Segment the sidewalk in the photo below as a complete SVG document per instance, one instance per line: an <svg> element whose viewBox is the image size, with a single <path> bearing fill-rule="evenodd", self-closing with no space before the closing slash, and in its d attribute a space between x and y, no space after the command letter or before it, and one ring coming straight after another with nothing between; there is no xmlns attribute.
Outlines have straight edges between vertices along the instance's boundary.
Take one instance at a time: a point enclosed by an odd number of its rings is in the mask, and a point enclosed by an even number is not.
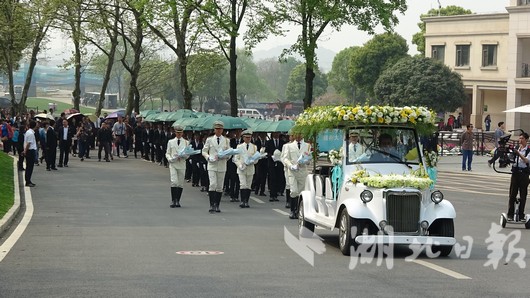
<svg viewBox="0 0 530 298"><path fill-rule="evenodd" d="M463 172L472 175L480 174L478 175L499 176L505 176L508 174L498 173L494 171L493 167L488 167L488 160L492 157L488 156L474 155L472 163L472 172ZM438 163L438 172L462 172L461 168L462 159L462 155L453 155L451 156L440 156ZM509 168L500 169L496 169L509 172Z"/></svg>

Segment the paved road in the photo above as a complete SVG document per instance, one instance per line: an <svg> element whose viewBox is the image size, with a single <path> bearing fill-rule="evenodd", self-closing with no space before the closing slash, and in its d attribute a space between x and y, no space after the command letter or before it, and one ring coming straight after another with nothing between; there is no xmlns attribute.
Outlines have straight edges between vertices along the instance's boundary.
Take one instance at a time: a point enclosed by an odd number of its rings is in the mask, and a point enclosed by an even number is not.
<svg viewBox="0 0 530 298"><path fill-rule="evenodd" d="M456 235L459 244L469 246L466 236L474 238L469 258L454 252L447 258L430 259L423 255L414 263L404 260L412 252L405 248L395 248L393 258L380 259L380 266L375 262L358 264L351 270L352 260L341 255L338 245L337 233L317 229L317 233L324 241L325 252L314 255L314 266L310 265L287 246L285 238L296 234L296 222L287 218L283 204L251 200L251 208L242 210L224 197L221 206L222 214L208 215L208 200L205 194L186 184L180 209L169 209L169 171L155 164L129 158L116 160L111 163L99 163L94 159L81 162L76 159L58 172L46 172L43 167L38 167L34 176L37 187L31 189L34 214L27 228L13 248L0 263L0 297L343 297L347 296L410 297L526 297L527 269L520 269L513 260L501 261L496 271L491 266L485 267L489 252L486 241L491 224L497 223L499 214L505 211L508 175L490 175L486 172L449 172L456 160L442 160L438 186L456 207L458 217L455 223ZM522 232L521 242L514 245L517 249L530 247L529 232L519 227L502 230L507 235L512 232ZM218 251L224 254L198 256L178 255L177 251ZM530 258L525 256L523 260L530 267Z"/></svg>

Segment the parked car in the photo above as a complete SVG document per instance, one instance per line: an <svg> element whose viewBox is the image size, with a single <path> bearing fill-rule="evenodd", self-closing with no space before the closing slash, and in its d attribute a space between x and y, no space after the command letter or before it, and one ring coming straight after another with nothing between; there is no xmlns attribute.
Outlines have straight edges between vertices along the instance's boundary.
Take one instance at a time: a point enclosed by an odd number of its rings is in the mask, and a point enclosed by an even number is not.
<svg viewBox="0 0 530 298"><path fill-rule="evenodd" d="M402 116L404 120L377 121L364 121L353 116L354 121L340 121L339 127L344 131L343 153L336 165L324 164L317 166L316 171L307 176L305 187L299 198L298 219L300 235L314 232L316 225L328 230L339 229L339 246L342 253L348 255L361 244L372 245L376 244L409 245L414 243L430 247L434 253L446 256L450 253L456 241L454 237L454 220L456 213L453 206L439 190L434 189L433 182L428 176L417 128ZM296 124L311 125L310 117L306 116ZM336 115L329 116L320 110L318 117L325 119L333 119ZM332 170L339 166L340 171ZM392 116L395 112L388 112ZM341 173L339 178L336 173Z"/></svg>

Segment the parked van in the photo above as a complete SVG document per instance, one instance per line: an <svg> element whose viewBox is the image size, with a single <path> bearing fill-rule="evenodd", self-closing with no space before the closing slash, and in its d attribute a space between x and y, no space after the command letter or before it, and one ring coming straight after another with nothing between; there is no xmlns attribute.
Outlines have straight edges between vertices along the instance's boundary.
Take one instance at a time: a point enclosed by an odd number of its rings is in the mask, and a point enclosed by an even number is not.
<svg viewBox="0 0 530 298"><path fill-rule="evenodd" d="M239 117L245 117L259 119L264 119L264 116L256 109L239 108L238 111Z"/></svg>

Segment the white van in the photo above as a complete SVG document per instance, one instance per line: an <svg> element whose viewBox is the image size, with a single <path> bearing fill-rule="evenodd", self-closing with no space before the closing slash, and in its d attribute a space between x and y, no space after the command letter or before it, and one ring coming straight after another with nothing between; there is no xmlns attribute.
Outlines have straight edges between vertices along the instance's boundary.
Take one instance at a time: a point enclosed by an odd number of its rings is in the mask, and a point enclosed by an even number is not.
<svg viewBox="0 0 530 298"><path fill-rule="evenodd" d="M238 111L238 113L239 117L243 117L259 119L264 119L264 116L256 109L239 108Z"/></svg>

